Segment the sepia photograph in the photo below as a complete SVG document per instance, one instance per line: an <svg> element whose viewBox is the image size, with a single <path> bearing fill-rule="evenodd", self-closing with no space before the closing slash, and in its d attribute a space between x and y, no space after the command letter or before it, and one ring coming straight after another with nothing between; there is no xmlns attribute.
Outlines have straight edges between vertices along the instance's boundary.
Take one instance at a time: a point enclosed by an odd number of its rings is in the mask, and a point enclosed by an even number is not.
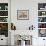
<svg viewBox="0 0 46 46"><path fill-rule="evenodd" d="M17 10L17 19L20 20L29 20L29 10Z"/></svg>

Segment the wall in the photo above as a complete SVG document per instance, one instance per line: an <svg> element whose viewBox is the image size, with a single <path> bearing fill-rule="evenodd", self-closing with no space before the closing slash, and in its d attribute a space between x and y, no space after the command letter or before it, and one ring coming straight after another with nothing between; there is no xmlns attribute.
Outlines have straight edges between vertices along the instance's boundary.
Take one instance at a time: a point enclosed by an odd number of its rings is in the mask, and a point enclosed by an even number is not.
<svg viewBox="0 0 46 46"><path fill-rule="evenodd" d="M12 15L11 19L12 21L10 22L14 22L15 26L16 24L16 29L19 30L28 30L29 28L29 26L33 25L31 24L35 25L36 28L37 23L36 25L37 21L37 2L30 0L32 1L28 0L25 0L21 1L23 0L17 1L19 0L15 0L11 2L11 15ZM20 10L23 9L21 10L26 9L27 10L28 8L29 12L29 20L17 20L17 10ZM23 4L23 2L24 2L24 3ZM32 5L33 4L35 5ZM35 20L35 18L36 18L36 19Z"/></svg>
<svg viewBox="0 0 46 46"><path fill-rule="evenodd" d="M11 22L14 22L15 26L16 24L16 28L17 30L15 31L19 30L23 31L22 30L26 31L24 30L28 30L29 26L33 25L32 24L36 27L35 28L36 35L34 36L37 36L37 31L38 33L37 29L38 25L37 24L38 20L37 22L37 8L38 10L37 0L32 1L34 0L22 0L24 1L20 0L11 0ZM29 20L17 20L17 10L21 10L19 9L29 9ZM32 42L33 46L35 44L36 46L37 42L37 41L34 37L33 40L33 44ZM35 43L35 41L36 41L36 42ZM18 32L19 32L19 31L18 31Z"/></svg>

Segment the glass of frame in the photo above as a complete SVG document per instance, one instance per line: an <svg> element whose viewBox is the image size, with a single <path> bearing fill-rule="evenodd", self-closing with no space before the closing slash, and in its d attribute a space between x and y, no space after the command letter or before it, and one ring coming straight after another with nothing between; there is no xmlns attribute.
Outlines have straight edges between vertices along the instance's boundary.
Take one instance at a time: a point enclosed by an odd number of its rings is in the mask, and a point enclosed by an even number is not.
<svg viewBox="0 0 46 46"><path fill-rule="evenodd" d="M17 10L17 20L29 20L29 10Z"/></svg>

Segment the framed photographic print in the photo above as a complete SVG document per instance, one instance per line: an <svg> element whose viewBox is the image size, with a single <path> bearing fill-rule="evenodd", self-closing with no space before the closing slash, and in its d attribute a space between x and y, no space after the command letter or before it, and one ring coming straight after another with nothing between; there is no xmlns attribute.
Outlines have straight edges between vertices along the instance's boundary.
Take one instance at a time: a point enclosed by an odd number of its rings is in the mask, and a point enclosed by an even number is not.
<svg viewBox="0 0 46 46"><path fill-rule="evenodd" d="M17 10L17 20L29 20L29 10Z"/></svg>

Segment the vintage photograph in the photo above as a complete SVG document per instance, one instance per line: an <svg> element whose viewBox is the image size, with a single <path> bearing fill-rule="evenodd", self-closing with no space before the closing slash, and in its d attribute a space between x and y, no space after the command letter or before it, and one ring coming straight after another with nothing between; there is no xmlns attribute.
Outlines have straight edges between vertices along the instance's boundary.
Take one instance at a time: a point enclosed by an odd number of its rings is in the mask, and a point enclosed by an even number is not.
<svg viewBox="0 0 46 46"><path fill-rule="evenodd" d="M17 20L29 20L29 10L17 10Z"/></svg>

